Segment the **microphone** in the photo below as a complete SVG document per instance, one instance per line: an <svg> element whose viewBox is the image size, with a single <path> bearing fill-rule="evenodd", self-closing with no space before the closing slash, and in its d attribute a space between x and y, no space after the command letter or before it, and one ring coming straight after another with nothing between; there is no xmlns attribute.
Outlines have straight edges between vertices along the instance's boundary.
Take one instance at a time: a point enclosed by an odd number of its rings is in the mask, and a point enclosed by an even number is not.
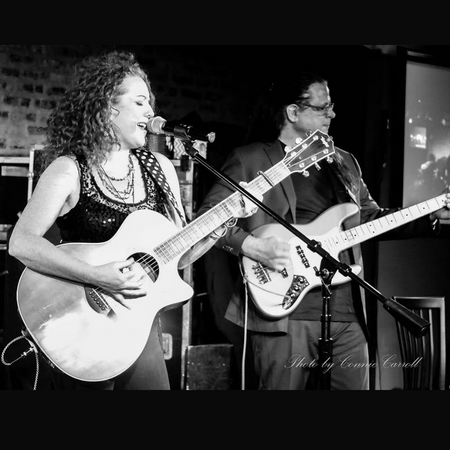
<svg viewBox="0 0 450 450"><path fill-rule="evenodd" d="M215 132L205 132L205 131L190 125L174 121L169 122L159 116L157 116L150 119L147 124L147 129L154 134L163 134L176 137L181 140L197 140L210 142L214 142L215 138Z"/></svg>

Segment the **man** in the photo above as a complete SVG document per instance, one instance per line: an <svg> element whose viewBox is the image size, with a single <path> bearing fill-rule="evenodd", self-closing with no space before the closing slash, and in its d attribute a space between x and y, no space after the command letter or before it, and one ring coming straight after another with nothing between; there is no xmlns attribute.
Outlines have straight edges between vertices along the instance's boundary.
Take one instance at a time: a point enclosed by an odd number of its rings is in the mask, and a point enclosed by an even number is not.
<svg viewBox="0 0 450 450"><path fill-rule="evenodd" d="M239 273L224 317L249 331L253 348L255 369L259 375L259 389L300 389L317 388L323 371L318 365L318 343L321 336L321 318L323 303L323 294L321 286L310 290L292 313L280 318L266 317L249 298L248 288ZM327 81L319 76L305 72L296 74L295 78L276 81L263 96L254 116L253 130L248 135L248 144L233 151L222 168L222 172L234 180L249 182L282 160L285 152L317 130L328 134L332 119L336 116ZM308 178L300 173L293 173L264 194L264 204L291 224L309 224L334 205L351 202L357 206L357 212L345 222L346 230L395 211L381 208L371 196L362 176L360 167L353 155L335 146L332 163L320 162L320 170L311 167ZM369 389L368 335L364 315L364 291L349 279L346 283L331 287L330 309L333 364L331 368L329 389ZM277 222L260 208L252 217L238 221L236 226L215 245L236 256L236 265L240 257L245 256L276 272L283 271L291 262L289 241L276 235L259 237L252 234L259 226ZM385 234L381 238L405 238L436 233L439 229L438 219L450 217L447 195L446 207ZM219 180L210 190L198 212L199 216L230 194L230 186ZM356 245L340 253L339 258L342 263L363 265L360 246ZM222 278L226 276L226 267L215 275L215 285L220 289ZM349 359L354 363L351 368L338 362Z"/></svg>

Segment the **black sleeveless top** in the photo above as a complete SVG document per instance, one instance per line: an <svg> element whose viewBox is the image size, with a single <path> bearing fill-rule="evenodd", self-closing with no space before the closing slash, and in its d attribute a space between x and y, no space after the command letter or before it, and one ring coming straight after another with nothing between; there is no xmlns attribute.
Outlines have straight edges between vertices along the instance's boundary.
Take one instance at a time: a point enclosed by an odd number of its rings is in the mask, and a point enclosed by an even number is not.
<svg viewBox="0 0 450 450"><path fill-rule="evenodd" d="M132 204L125 204L108 197L102 192L88 167L84 158L77 158L80 175L80 195L77 204L66 214L57 218L56 223L60 231L62 242L103 242L112 238L130 212L129 206L138 209L151 209L168 217L165 206L165 195L157 184L153 182L152 177L138 158L146 189L146 196L143 201Z"/></svg>

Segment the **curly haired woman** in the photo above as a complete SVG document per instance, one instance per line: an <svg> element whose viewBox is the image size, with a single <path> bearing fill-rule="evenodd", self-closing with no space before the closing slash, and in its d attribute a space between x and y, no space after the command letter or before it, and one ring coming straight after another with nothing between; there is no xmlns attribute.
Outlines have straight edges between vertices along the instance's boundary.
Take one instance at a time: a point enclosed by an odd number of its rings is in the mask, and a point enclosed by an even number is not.
<svg viewBox="0 0 450 450"><path fill-rule="evenodd" d="M178 295L175 277L170 278L165 289L153 293L154 281L165 276L155 265L155 260L138 252L138 247L146 238L162 233L166 238L175 234L185 225L177 175L173 165L167 157L147 150L147 122L155 115L155 97L146 73L130 52L113 51L99 56L90 56L79 64L73 84L49 117L46 150L46 166L27 205L15 226L9 244L9 254L25 264L27 275L44 276L48 286L41 293L34 279L29 288L22 286L22 295L34 300L21 305L21 317L28 316L28 328L35 328L33 335L52 364L52 385L57 389L171 389L161 346L157 296L169 297ZM173 271L187 266L209 249L226 228L223 224L182 254ZM54 223L58 226L63 245L54 245L43 237ZM236 215L251 214L242 208ZM158 182L167 180L165 191ZM141 224L135 217L145 219ZM150 216L141 211L151 211Z"/></svg>

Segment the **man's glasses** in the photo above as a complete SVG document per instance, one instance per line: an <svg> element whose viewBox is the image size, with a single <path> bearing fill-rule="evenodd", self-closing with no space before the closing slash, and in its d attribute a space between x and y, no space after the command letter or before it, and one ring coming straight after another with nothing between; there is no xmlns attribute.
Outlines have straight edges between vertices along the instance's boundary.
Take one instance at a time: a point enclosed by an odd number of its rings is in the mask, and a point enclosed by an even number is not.
<svg viewBox="0 0 450 450"><path fill-rule="evenodd" d="M301 106L299 105L305 106L310 108L314 111L320 115L324 115L328 113L328 111L333 110L334 106L334 103L329 103L321 107L309 104L310 103L300 103L297 105Z"/></svg>

